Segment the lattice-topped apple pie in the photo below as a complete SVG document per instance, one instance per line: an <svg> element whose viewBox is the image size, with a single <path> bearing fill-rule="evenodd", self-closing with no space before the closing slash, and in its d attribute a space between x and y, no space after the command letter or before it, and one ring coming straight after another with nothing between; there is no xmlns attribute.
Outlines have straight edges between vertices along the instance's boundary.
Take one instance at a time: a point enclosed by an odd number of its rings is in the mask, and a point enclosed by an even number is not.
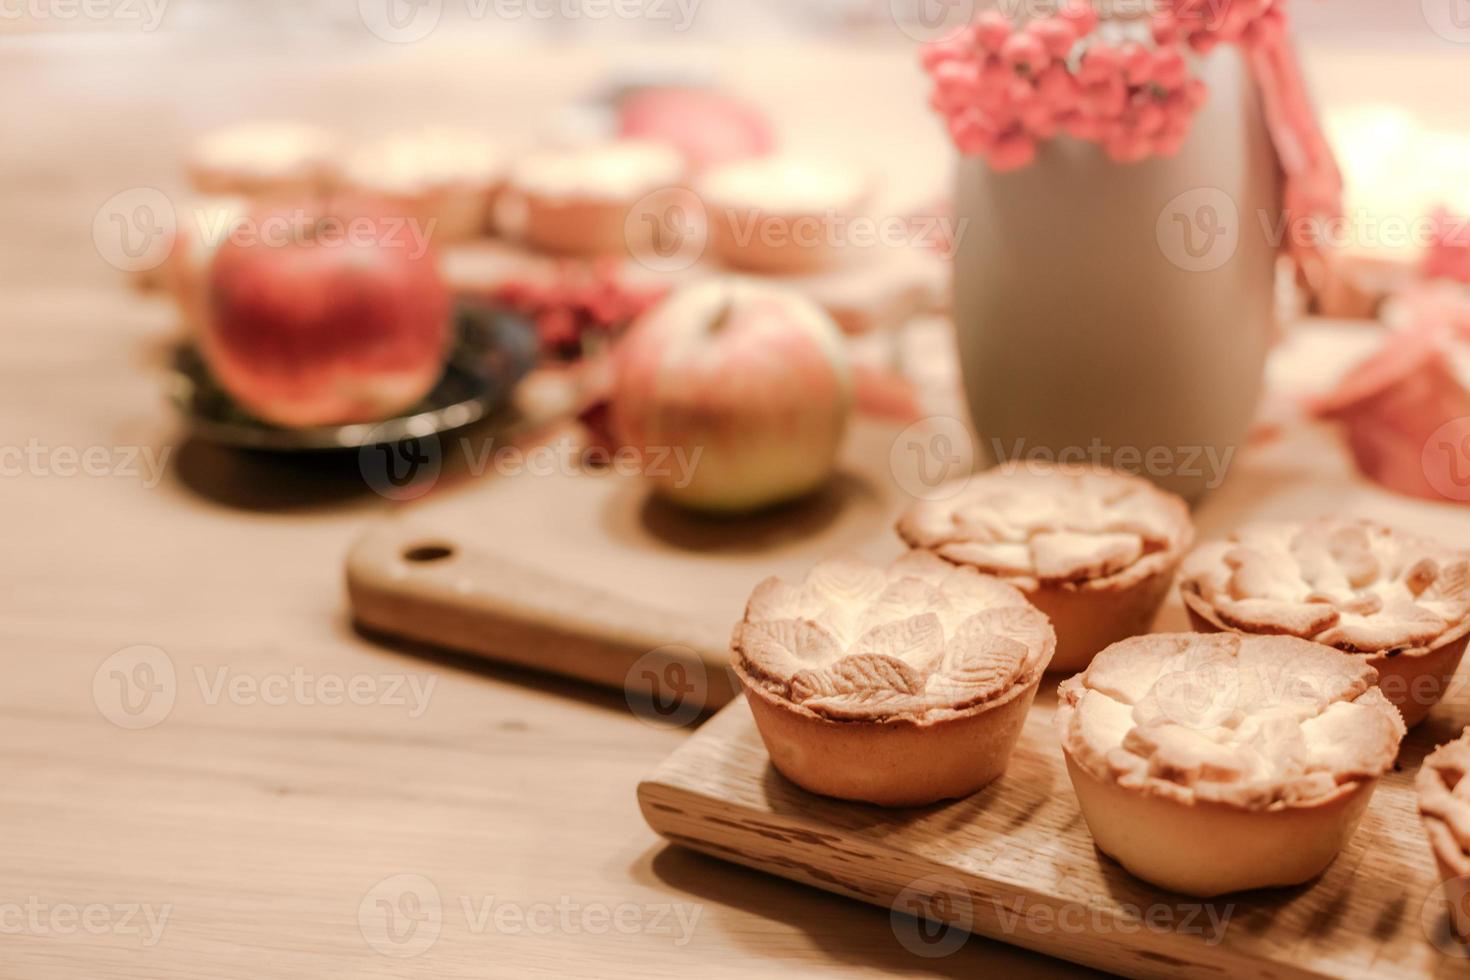
<svg viewBox="0 0 1470 980"><path fill-rule="evenodd" d="M1194 537L1186 502L1139 477L1100 468L1066 466L1031 460L1011 462L969 478L962 489L948 497L918 503L898 522L898 532L911 546L927 550L952 563L997 576L1020 589L1054 623L1059 648L1050 670L1070 673L1082 669L1099 650L1120 639L1147 631L1171 584L1174 571Z"/></svg>
<svg viewBox="0 0 1470 980"><path fill-rule="evenodd" d="M1243 527L1225 540L1204 543L1186 559L1181 576L1181 593L1196 629L1296 636L1363 656L1380 674L1379 685L1412 727L1443 697L1470 637L1470 554L1366 521L1323 519L1301 523L1261 523Z"/></svg>
<svg viewBox="0 0 1470 980"><path fill-rule="evenodd" d="M1399 713L1376 687L1377 673L1364 659L1290 636L1159 634L1125 640L1100 653L1085 672L1062 683L1055 722L1082 812L1099 848L1143 880L1198 897L1305 882L1324 870L1352 835L1380 775L1392 768L1405 728Z"/></svg>

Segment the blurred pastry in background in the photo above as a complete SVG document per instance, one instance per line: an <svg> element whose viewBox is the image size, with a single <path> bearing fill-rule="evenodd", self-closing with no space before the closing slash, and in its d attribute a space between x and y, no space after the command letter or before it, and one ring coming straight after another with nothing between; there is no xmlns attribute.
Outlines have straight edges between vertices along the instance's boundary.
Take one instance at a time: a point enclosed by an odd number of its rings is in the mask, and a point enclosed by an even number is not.
<svg viewBox="0 0 1470 980"><path fill-rule="evenodd" d="M861 172L822 165L781 155L731 164L709 172L696 183L696 193L706 209L711 249L722 262L736 269L767 274L808 274L832 268L843 259L844 250L863 246L863 241L854 234L854 219L860 216L870 197L871 184Z"/></svg>
<svg viewBox="0 0 1470 980"><path fill-rule="evenodd" d="M576 255L625 255L651 238L658 215L649 214L646 221L631 216L638 203L656 191L680 185L687 169L683 156L675 148L658 142L629 140L537 151L518 160L510 170L506 191L496 208L497 223L506 234L542 251Z"/></svg>
<svg viewBox="0 0 1470 980"><path fill-rule="evenodd" d="M432 238L441 244L479 237L488 230L494 197L503 179L505 160L500 146L490 137L473 131L436 127L384 136L359 146L347 158L342 179L348 189L389 202L428 229L432 221Z"/></svg>
<svg viewBox="0 0 1470 980"><path fill-rule="evenodd" d="M623 138L657 141L676 147L684 154L691 168L697 171L773 152L776 143L770 122L758 108L717 92L697 89L660 87L639 90L624 98L618 108L619 135Z"/></svg>
<svg viewBox="0 0 1470 980"><path fill-rule="evenodd" d="M214 130L201 137L189 151L186 166L190 181L197 192L207 195L243 195L251 197L276 197L314 193L329 187L336 177L338 141L330 132L310 124L287 122L249 122Z"/></svg>

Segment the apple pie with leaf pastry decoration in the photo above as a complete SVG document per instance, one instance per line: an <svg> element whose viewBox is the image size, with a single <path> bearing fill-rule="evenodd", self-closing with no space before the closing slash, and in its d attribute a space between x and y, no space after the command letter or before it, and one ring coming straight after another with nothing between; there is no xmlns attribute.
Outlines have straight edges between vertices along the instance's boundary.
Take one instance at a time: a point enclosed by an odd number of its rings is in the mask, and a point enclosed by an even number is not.
<svg viewBox="0 0 1470 980"><path fill-rule="evenodd" d="M1055 722L1081 811L1099 849L1142 880L1185 894L1207 897L1241 890L1299 884L1321 874L1352 836L1380 776L1392 767L1406 729L1398 712L1376 687L1377 673L1363 658L1293 637L1189 634L1140 635L1100 652L1086 671L1060 684Z"/></svg>
<svg viewBox="0 0 1470 980"><path fill-rule="evenodd" d="M890 806L916 806L971 794L1003 773L1056 643L1049 621L1013 587L970 569L957 568L925 552L912 552L885 568L851 557L823 562L796 585L772 577L757 587L732 637L732 659L773 764L787 778L814 793Z"/></svg>
<svg viewBox="0 0 1470 980"><path fill-rule="evenodd" d="M1462 941L1470 940L1470 728L1459 738L1438 748L1425 759L1416 779L1420 816L1438 867L1453 929Z"/></svg>
<svg viewBox="0 0 1470 980"><path fill-rule="evenodd" d="M1172 583L1174 572L1194 537L1186 501L1136 476L1101 468L1020 459L968 478L956 494L917 503L899 520L897 531L912 547L925 549L952 563L1000 577L1017 588L1052 621L1058 639L1051 671L1071 673L1083 669L1097 652L1115 641L1148 631Z"/></svg>
<svg viewBox="0 0 1470 980"><path fill-rule="evenodd" d="M1302 523L1259 523L1239 529L1226 540L1204 543L1186 559L1181 576L1181 595L1196 630L1296 636L1363 656L1379 673L1379 686L1412 728L1445 694L1470 638L1470 554L1366 521L1323 519Z"/></svg>

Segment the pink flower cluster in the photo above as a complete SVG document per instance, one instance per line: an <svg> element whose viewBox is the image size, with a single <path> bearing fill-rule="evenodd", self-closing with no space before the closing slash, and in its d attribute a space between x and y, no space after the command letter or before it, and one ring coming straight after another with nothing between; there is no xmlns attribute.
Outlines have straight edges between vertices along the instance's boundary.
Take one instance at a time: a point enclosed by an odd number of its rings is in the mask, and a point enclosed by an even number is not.
<svg viewBox="0 0 1470 980"><path fill-rule="evenodd" d="M1112 159L1124 163L1177 152L1206 96L1205 85L1191 75L1184 56L1176 46L1151 46L1137 40L1114 45L1093 37L1099 17L1087 2L1073 2L1056 15L1016 26L1000 11L989 11L955 37L926 46L921 57L935 84L930 105L945 118L952 138L962 154L985 157L996 171L1014 170L1032 163L1039 145L1060 132L1101 145Z"/></svg>

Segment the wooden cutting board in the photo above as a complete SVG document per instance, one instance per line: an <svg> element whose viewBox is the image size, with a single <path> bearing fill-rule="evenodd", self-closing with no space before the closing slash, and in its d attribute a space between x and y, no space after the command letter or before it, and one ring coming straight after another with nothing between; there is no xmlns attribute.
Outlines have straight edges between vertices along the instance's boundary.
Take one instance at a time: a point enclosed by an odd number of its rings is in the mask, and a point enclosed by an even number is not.
<svg viewBox="0 0 1470 980"><path fill-rule="evenodd" d="M773 771L744 701L733 703L702 727L639 788L639 800L649 825L673 843L897 911L892 925L899 941L922 955L939 956L967 931L1126 975L1154 977L1466 976L1470 961L1440 951L1470 952L1449 942L1435 868L1418 819L1412 781L1424 754L1470 725L1470 686L1463 671L1444 703L1406 740L1397 771L1382 779L1361 828L1346 850L1315 884L1201 902L1151 888L1096 851L1078 809L1054 733L1055 681L1044 684L1005 777L969 799L918 810L886 810L806 794ZM1300 423L1240 451L1225 483L1193 515L1202 540L1254 519L1301 519L1326 514L1361 515L1470 547L1470 507L1424 503L1387 494L1359 477L1331 429ZM1175 594L1159 616L1158 631L1186 631L1188 621ZM938 925L920 927L910 915Z"/></svg>
<svg viewBox="0 0 1470 980"><path fill-rule="evenodd" d="M1056 686L1044 684L1004 777L969 799L922 809L889 810L808 795L774 771L744 701L733 702L689 739L637 789L648 824L669 841L727 860L894 910L895 937L918 955L940 958L971 932L1090 966L1138 977L1391 977L1466 976L1470 961L1443 954L1434 939L1451 949L1434 865L1417 816L1412 780L1424 754L1470 721L1467 707L1441 708L1406 741L1398 771L1382 779L1356 837L1316 884L1201 901L1148 887L1095 850L1075 800L1052 726Z"/></svg>
<svg viewBox="0 0 1470 980"><path fill-rule="evenodd" d="M570 471L555 461L571 441L526 448L528 464L499 475L484 472L455 486L451 471L494 450L480 436L448 437L433 450L446 474L432 493L410 506L406 519L375 526L355 545L347 560L347 587L357 622L374 631L619 688L682 721L728 702L738 688L728 667L728 638L754 583L771 574L798 576L827 556L848 552L886 561L902 550L892 524L911 498L902 487L913 485L917 457L893 448L901 433L896 426L860 419L849 433L841 468L826 490L807 501L752 517L719 519L692 515L653 499L639 477ZM533 457L546 461L539 474L530 469Z"/></svg>

